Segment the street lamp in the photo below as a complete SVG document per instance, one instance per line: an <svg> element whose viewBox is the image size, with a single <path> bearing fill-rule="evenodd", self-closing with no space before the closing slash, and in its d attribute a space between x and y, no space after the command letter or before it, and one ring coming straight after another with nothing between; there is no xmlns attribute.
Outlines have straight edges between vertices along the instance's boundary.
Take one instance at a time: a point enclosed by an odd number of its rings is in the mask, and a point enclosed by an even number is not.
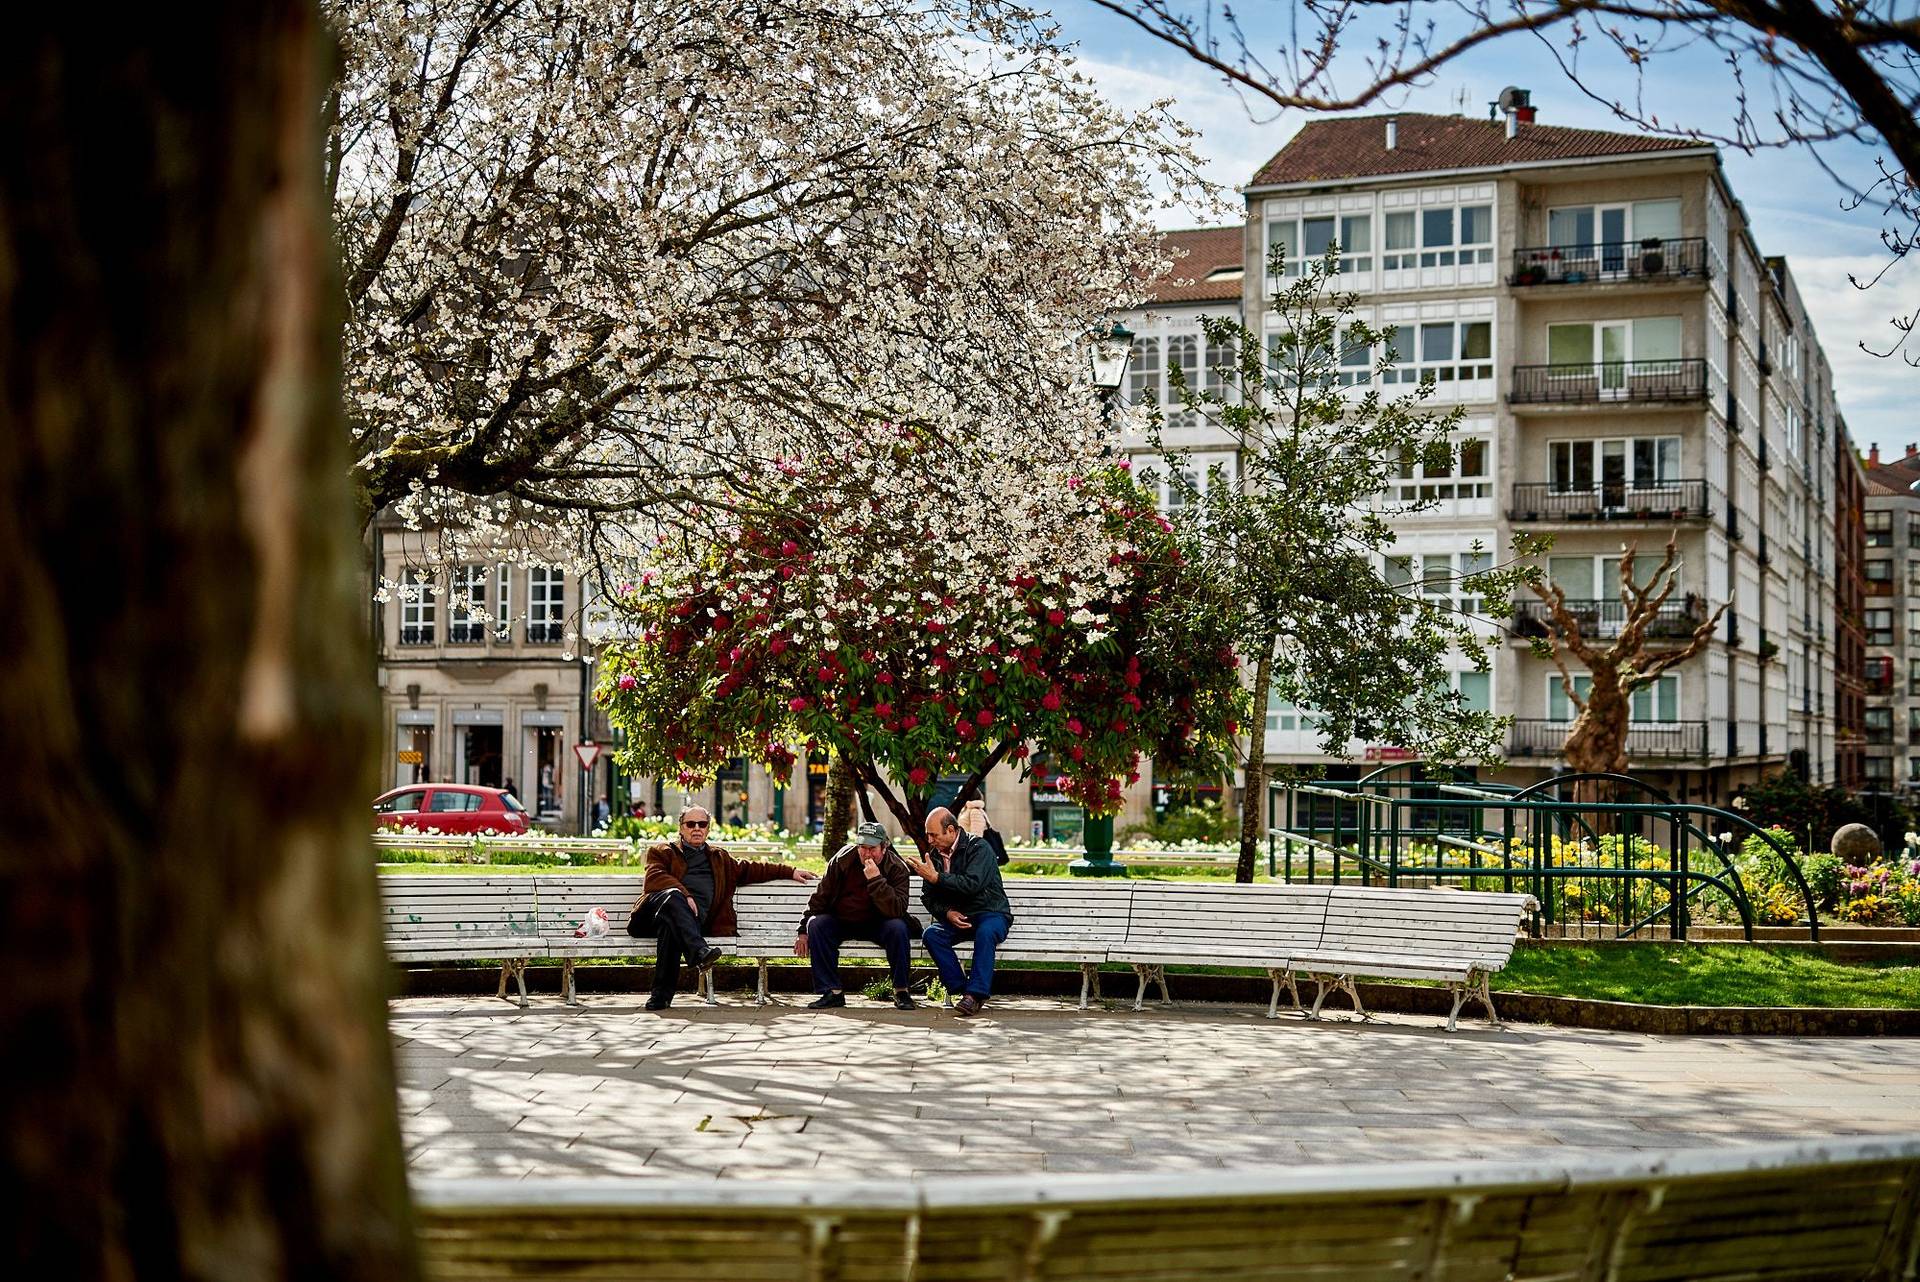
<svg viewBox="0 0 1920 1282"><path fill-rule="evenodd" d="M1101 397L1102 428L1110 435L1114 403L1126 377L1134 334L1117 321L1103 328L1096 326L1090 333L1090 375L1092 384ZM1127 868L1113 860L1114 821L1111 816L1086 816L1082 829L1082 837L1086 850L1086 856L1069 864L1070 874L1078 876L1126 876Z"/></svg>

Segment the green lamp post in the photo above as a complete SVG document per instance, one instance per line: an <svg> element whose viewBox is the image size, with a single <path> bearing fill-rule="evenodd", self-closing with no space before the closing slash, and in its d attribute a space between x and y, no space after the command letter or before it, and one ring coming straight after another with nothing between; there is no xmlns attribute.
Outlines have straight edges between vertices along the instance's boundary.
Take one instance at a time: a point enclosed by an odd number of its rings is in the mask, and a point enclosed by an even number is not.
<svg viewBox="0 0 1920 1282"><path fill-rule="evenodd" d="M1113 857L1114 820L1111 815L1087 818L1084 825L1083 840L1086 850L1086 856L1069 864L1069 872L1075 876L1126 876L1130 873L1125 865L1115 861Z"/></svg>

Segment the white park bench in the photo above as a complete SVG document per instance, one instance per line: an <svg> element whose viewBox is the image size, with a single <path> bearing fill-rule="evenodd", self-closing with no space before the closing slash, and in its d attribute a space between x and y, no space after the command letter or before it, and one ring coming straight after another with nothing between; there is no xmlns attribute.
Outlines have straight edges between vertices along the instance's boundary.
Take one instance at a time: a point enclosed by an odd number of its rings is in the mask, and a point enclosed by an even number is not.
<svg viewBox="0 0 1920 1282"><path fill-rule="evenodd" d="M383 912L383 932L387 954L393 961L499 960L502 967L499 994L504 1000L509 976L517 982L520 1006L528 1006L524 972L531 957L546 955L539 929L534 878L523 876L407 875L391 874L379 877Z"/></svg>
<svg viewBox="0 0 1920 1282"><path fill-rule="evenodd" d="M1365 1018L1355 981L1357 977L1435 980L1445 982L1453 998L1446 1028L1454 1030L1462 1005L1471 998L1483 1004L1490 1022L1497 1020L1490 992L1490 977L1508 963L1522 924L1536 905L1528 894L1421 889L1332 887L1328 892L1326 919L1317 946L1293 954L1288 963L1293 974L1316 981L1318 991L1308 1017L1316 1019L1330 990L1346 991L1356 1012Z"/></svg>
<svg viewBox="0 0 1920 1282"><path fill-rule="evenodd" d="M1494 1020L1489 977L1505 966L1533 901L1524 894L1418 889L1016 878L1005 883L1016 924L999 956L1007 961L1069 962L1081 971L1081 1009L1099 992L1099 968L1108 962L1131 965L1139 982L1133 1008L1141 1009L1150 984L1168 1005L1167 965L1211 965L1262 968L1272 983L1268 1015L1277 1018L1282 988L1300 1008L1299 978L1319 986L1307 1017L1317 1019L1330 992L1344 992L1364 1020L1357 978L1437 980L1448 985L1454 999L1446 1027L1453 1030L1465 1001L1478 1000ZM582 958L648 956L653 943L625 935L626 916L642 891L639 875L546 874L521 877L391 876L389 922L394 921L393 895L428 915L407 933L388 931L395 960L503 959L502 996L509 974L518 980L525 1005L524 965L531 955L561 960L563 999L576 1005L575 961ZM768 1002L768 962L791 954L810 883L776 882L741 888L735 895L738 935L709 942L757 963L756 1001ZM594 906L606 908L613 931L604 937L576 938L573 933ZM711 971L699 971L700 986L707 1004L717 1003ZM850 940L845 952L878 954L877 946Z"/></svg>
<svg viewBox="0 0 1920 1282"><path fill-rule="evenodd" d="M1080 1009L1087 1009L1090 996L1098 996L1098 969L1109 960L1110 949L1125 937L1133 888L1125 882L1083 882L1050 878L1008 879L1005 884L1015 924L1009 937L996 953L996 960L1074 963L1081 973ZM733 951L757 961L757 1004L770 1002L767 980L768 960L792 954L805 905L813 889L811 884L775 882L744 888L737 893L735 903L740 922L740 941ZM879 946L861 941L843 942L841 953L880 955ZM915 880L910 911L927 924ZM971 944L963 944L955 951L970 956ZM924 951L917 942L914 949L924 959Z"/></svg>
<svg viewBox="0 0 1920 1282"><path fill-rule="evenodd" d="M888 1278L927 1282L1150 1277L1158 1282L1311 1277L1321 1282L1372 1282L1376 1279L1860 1279L1912 1279L1920 1246L1920 1138L1901 1136L1538 1162L1429 1162L1121 1175L1050 1174L881 1181L641 1180L624 1178L427 1180L415 1184L415 1214L426 1277L436 1282L558 1276L669 1282L789 1278L833 1282Z"/></svg>

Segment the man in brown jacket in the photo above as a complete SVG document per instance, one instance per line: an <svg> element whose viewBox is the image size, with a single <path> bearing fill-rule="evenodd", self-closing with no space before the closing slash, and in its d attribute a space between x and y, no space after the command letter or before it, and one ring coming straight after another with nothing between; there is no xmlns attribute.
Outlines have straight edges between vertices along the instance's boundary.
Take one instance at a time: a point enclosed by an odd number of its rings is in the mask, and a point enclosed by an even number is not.
<svg viewBox="0 0 1920 1282"><path fill-rule="evenodd" d="M878 944L888 957L896 1009L915 1008L910 992L910 954L913 920L907 913L909 878L907 866L896 852L880 824L866 821L858 826L854 843L842 848L833 858L803 913L794 953L810 959L815 990L819 995L809 1008L843 1007L846 1003L838 971L839 946L846 939L858 939Z"/></svg>
<svg viewBox="0 0 1920 1282"><path fill-rule="evenodd" d="M682 957L704 970L721 956L722 949L708 945L705 935L732 936L738 932L732 897L737 886L779 879L815 881L819 874L781 864L736 860L723 849L707 842L710 814L697 805L681 811L678 841L653 845L648 851L642 898L629 917L628 932L636 937L655 936L657 943L652 992L644 1007L649 1010L668 1009L678 985Z"/></svg>

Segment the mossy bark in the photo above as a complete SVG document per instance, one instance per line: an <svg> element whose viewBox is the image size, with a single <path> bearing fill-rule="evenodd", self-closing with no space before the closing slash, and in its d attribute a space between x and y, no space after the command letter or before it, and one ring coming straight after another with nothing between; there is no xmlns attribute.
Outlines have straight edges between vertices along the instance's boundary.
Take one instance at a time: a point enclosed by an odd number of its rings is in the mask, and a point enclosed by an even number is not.
<svg viewBox="0 0 1920 1282"><path fill-rule="evenodd" d="M387 985L364 803L374 790L376 716L338 388L338 315L320 183L324 35L311 4L270 2L103 12L72 6L23 11L0 54L0 95L14 138L0 159L0 581L16 613L0 637L0 709L11 787L0 861L0 951L11 986L0 1011L6 1090L0 1093L0 1258L13 1278L408 1278L416 1275L383 1003Z"/></svg>

